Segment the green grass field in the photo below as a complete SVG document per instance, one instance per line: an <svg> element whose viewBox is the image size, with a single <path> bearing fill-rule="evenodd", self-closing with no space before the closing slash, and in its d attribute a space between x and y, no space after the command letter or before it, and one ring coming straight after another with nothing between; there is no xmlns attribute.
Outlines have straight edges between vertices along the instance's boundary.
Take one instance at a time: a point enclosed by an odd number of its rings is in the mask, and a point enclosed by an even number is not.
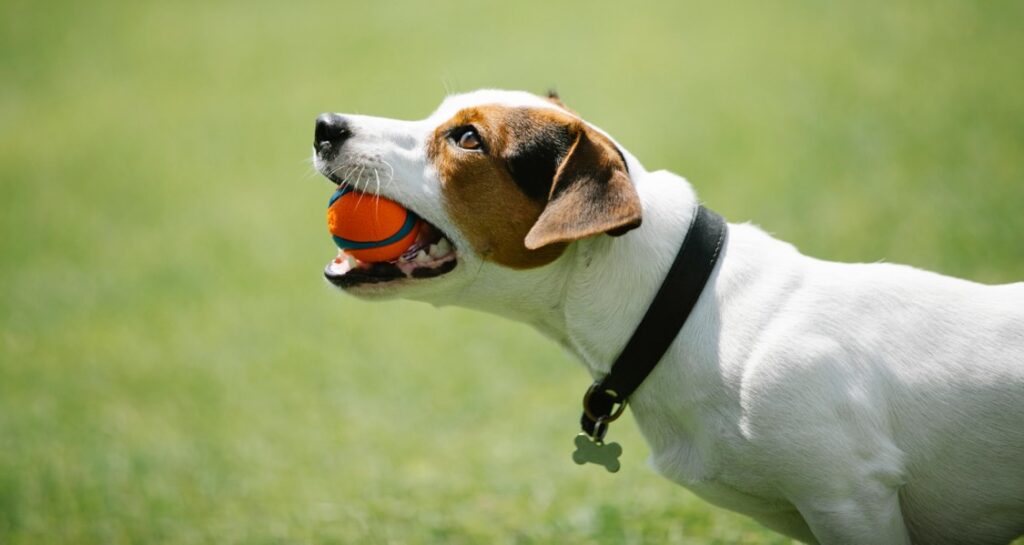
<svg viewBox="0 0 1024 545"><path fill-rule="evenodd" d="M570 462L580 394L590 381L580 365L531 330L491 316L400 302L369 305L334 293L320 277L334 251L322 217L330 186L311 172L312 119L323 110L412 118L425 116L447 92L487 86L559 91L569 105L613 134L650 168L668 168L689 177L707 203L733 221L754 221L812 255L836 260L902 262L990 283L1024 280L1024 4L1017 2L782 2L693 3L475 2L92 2L4 0L0 16L0 544L543 543L789 544L745 518L710 506L646 468L646 447L631 421L613 430L625 449L623 470L615 476Z"/></svg>

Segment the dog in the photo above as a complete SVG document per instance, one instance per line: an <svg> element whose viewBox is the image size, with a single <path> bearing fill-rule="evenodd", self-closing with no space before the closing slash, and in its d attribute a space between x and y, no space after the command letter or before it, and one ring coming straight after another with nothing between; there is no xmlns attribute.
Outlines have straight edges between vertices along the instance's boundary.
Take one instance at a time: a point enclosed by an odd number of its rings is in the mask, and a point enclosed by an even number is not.
<svg viewBox="0 0 1024 545"><path fill-rule="evenodd" d="M750 516L768 528L809 544L1005 544L1024 533L1024 283L988 286L896 264L844 264L810 258L751 224L730 224L721 255L696 305L664 357L629 400L636 421L652 452L650 462L657 472L714 504ZM392 199L418 214L426 223L412 249L393 263L364 263L341 252L324 270L328 282L364 299L404 298L487 311L529 324L576 355L596 379L605 375L643 316L685 236L698 199L690 183L668 171L650 171L608 134L585 121L556 98L515 91L481 90L448 97L426 120L406 121L357 115L322 114L315 123L314 166L329 180Z"/></svg>

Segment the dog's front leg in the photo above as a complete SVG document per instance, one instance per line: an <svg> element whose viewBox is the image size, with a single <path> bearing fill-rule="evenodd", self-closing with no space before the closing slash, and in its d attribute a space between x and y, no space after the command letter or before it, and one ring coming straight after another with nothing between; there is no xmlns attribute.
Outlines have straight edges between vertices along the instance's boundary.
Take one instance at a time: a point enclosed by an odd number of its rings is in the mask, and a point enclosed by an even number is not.
<svg viewBox="0 0 1024 545"><path fill-rule="evenodd" d="M897 491L880 483L868 481L860 483L844 497L824 499L817 497L794 502L816 538L821 545L910 545L911 541L901 513Z"/></svg>

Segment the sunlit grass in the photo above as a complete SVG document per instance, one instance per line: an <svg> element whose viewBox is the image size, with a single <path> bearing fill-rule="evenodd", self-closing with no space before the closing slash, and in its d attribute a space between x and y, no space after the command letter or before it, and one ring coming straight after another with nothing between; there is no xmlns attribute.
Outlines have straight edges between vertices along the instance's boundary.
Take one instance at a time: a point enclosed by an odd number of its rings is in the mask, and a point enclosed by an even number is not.
<svg viewBox="0 0 1024 545"><path fill-rule="evenodd" d="M904 262L990 283L1024 279L1024 109L1019 3L790 4L516 4L514 10L491 4L301 2L275 5L230 2L87 4L14 0L0 8L0 421L0 543L787 543L743 517L712 507L645 468L646 448L631 422L614 430L625 449L623 472L614 476L570 463L579 399L588 377L569 357L523 326L468 312L399 302L369 305L335 294L320 281L320 268L333 252L322 221L329 188L308 166L312 118L324 109L416 118L430 112L446 91L486 86L560 90L568 104L615 135L651 168L668 168L688 176L708 204L735 221L753 220L811 254L830 259Z"/></svg>

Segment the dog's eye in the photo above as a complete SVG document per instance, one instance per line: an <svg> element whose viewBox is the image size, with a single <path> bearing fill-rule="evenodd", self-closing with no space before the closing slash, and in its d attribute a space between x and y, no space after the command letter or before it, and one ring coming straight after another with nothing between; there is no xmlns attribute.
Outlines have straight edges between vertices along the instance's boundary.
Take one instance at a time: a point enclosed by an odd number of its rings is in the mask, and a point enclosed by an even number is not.
<svg viewBox="0 0 1024 545"><path fill-rule="evenodd" d="M482 148L483 144L481 137L474 127L465 127L458 132L453 134L453 138L459 147L468 150L478 150Z"/></svg>

